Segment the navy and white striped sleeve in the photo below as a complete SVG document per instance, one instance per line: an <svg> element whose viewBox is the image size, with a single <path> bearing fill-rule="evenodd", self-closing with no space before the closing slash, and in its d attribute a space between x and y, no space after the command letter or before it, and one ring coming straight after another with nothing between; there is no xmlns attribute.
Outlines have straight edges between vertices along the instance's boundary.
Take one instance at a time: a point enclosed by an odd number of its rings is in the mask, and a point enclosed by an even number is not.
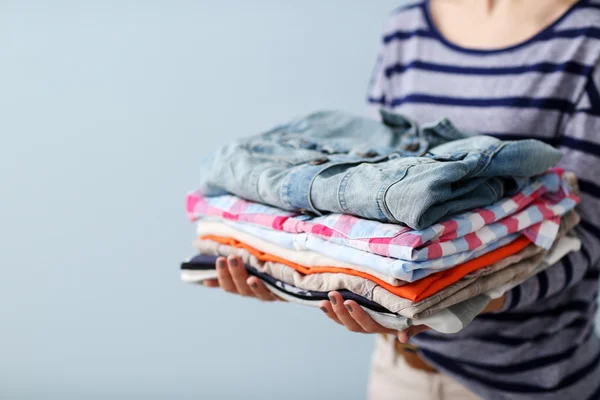
<svg viewBox="0 0 600 400"><path fill-rule="evenodd" d="M384 90L385 87L384 82L385 78L383 70L383 51L380 50L369 84L367 95L367 100L369 112L370 115L378 119L379 117L378 110L385 105L385 98L386 98Z"/></svg>
<svg viewBox="0 0 600 400"><path fill-rule="evenodd" d="M386 67L389 63L390 56L388 46L386 46L386 32L390 32L394 30L394 19L390 17L385 22L383 28L383 34L381 38L379 50L376 61L368 86L367 94L366 98L368 106L369 115L377 119L380 119L379 109L385 107L389 108L386 101L391 98L389 79L386 72Z"/></svg>
<svg viewBox="0 0 600 400"><path fill-rule="evenodd" d="M504 311L529 305L554 295L584 280L597 280L600 261L600 89L600 69L597 63L595 70L591 72L584 90L570 115L564 122L559 144L564 156L559 166L568 171L572 171L577 175L581 193L581 202L577 209L581 217L581 223L575 230L582 243L582 250L568 255L559 262L506 293Z"/></svg>

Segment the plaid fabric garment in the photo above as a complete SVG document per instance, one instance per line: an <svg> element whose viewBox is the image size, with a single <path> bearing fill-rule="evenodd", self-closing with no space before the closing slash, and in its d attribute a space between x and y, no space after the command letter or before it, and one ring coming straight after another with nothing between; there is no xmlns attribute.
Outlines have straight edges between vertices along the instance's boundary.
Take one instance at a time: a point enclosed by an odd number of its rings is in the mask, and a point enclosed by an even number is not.
<svg viewBox="0 0 600 400"><path fill-rule="evenodd" d="M421 261L434 259L481 248L513 233L520 232L528 237L533 243L547 249L555 239L558 227L555 217L559 217L575 207L579 201L578 197L571 193L560 169L554 169L536 178L520 192L513 196L505 198L490 206L461 214L421 230L415 230L399 225L379 222L342 214L331 214L313 217L286 211L258 203L247 201L232 195L204 197L198 190L187 195L187 212L192 221L202 217L218 217L235 222L252 224L265 228L292 233L306 233L334 243L382 256L411 261Z"/></svg>

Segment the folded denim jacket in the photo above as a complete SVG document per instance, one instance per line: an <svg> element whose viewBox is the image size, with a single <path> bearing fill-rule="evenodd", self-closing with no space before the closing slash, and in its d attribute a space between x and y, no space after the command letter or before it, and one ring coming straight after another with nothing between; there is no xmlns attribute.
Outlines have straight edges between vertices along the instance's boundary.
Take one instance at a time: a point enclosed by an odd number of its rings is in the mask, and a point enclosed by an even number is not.
<svg viewBox="0 0 600 400"><path fill-rule="evenodd" d="M319 215L330 212L349 214L380 221L404 224L415 229L425 228L452 214L494 203L504 196L516 193L535 175L543 173L561 159L561 152L537 140L504 141L488 136L473 136L459 130L447 119L428 125L420 126L406 117L381 110L382 122L335 111L318 112L277 127L265 133L231 142L201 162L200 190L207 196L216 196L228 193L288 210L307 212Z"/></svg>

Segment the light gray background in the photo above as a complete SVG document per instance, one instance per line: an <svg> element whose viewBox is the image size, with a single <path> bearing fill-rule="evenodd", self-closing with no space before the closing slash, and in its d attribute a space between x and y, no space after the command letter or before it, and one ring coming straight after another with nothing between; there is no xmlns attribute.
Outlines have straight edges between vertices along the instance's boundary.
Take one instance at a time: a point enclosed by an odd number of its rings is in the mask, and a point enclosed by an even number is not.
<svg viewBox="0 0 600 400"><path fill-rule="evenodd" d="M282 304L263 304L180 283L177 262L192 254L193 229L184 214L184 197L199 175L197 159L227 140L262 130L298 114L322 108L336 108L360 113L364 111L364 93L374 62L384 16L403 1L309 0L294 2L277 0L181 1L1 1L0 6L0 305L0 399L325 399L335 395L348 400L364 398L372 338L347 332L331 323L317 310Z"/></svg>
<svg viewBox="0 0 600 400"><path fill-rule="evenodd" d="M193 228L185 218L184 197L199 176L198 158L227 140L262 130L298 114L327 107L363 113L365 91L375 59L383 20L401 1L279 0L181 1L0 1L0 242L0 399L323 399L333 395L348 399L363 399L373 338L349 333L329 321L317 310L282 304L265 304L179 283L178 262L192 253Z"/></svg>

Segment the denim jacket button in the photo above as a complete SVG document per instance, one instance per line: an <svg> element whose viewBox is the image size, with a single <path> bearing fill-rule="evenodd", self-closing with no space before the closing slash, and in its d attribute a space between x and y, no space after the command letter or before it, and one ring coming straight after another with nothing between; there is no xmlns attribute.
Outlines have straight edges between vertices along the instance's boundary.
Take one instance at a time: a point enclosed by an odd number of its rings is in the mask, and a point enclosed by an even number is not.
<svg viewBox="0 0 600 400"><path fill-rule="evenodd" d="M415 151L419 150L420 146L421 145L417 142L412 142L414 143L410 143L402 144L402 146L403 150L411 152L415 152Z"/></svg>
<svg viewBox="0 0 600 400"><path fill-rule="evenodd" d="M369 151L366 153L356 153L361 157L366 158L370 158L375 157L379 155L376 151Z"/></svg>
<svg viewBox="0 0 600 400"><path fill-rule="evenodd" d="M296 210L296 212L303 215L312 216L317 216L313 212L303 208Z"/></svg>
<svg viewBox="0 0 600 400"><path fill-rule="evenodd" d="M320 165L328 162L330 160L327 158L318 158L320 159L316 159L309 162L309 164L314 165Z"/></svg>

